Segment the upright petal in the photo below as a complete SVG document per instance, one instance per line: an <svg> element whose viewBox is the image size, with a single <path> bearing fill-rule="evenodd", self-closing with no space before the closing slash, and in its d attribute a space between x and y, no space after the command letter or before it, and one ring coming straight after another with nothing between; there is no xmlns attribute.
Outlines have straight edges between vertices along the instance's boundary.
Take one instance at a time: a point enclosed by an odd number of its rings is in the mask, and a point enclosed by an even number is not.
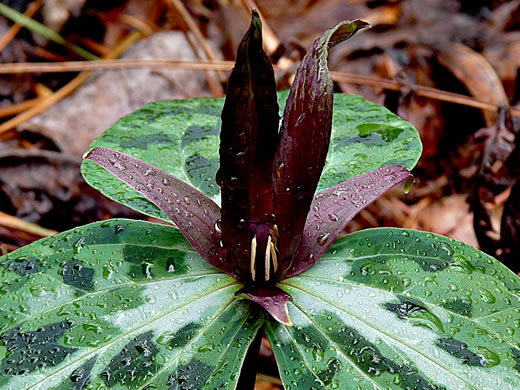
<svg viewBox="0 0 520 390"><path fill-rule="evenodd" d="M283 261L296 251L304 225L306 216L313 198L324 164L328 150L332 126L333 84L328 71L327 62L328 49L353 35L359 30L369 26L366 22L356 20L352 22L345 21L326 31L320 38L315 41L311 49L306 55L297 71L285 109L280 142L275 158L273 169L275 196L275 208L276 222L280 230L280 257Z"/></svg>
<svg viewBox="0 0 520 390"><path fill-rule="evenodd" d="M86 157L101 166L140 193L166 213L177 226L192 246L208 263L226 273L236 276L230 263L226 260L225 251L219 246L220 236L215 229L215 225L220 217L220 210L217 204L200 192L174 176L154 166L125 154L111 149L98 147L89 152Z"/></svg>
<svg viewBox="0 0 520 390"><path fill-rule="evenodd" d="M222 219L221 224L223 241L231 259L238 267L238 272L248 276L250 245L249 221L253 217L263 220L266 210L270 210L272 201L270 179L272 163L278 140L279 116L273 67L262 48L262 25L257 12L253 10L251 26L239 45L236 63L230 77L222 118L220 153L220 169L217 175L217 180L222 189Z"/></svg>
<svg viewBox="0 0 520 390"><path fill-rule="evenodd" d="M285 277L290 277L305 271L321 258L355 215L397 184L413 177L409 171L399 166L388 166L371 171L336 185L320 192L314 198L310 212L307 217L301 243L294 257L293 263Z"/></svg>

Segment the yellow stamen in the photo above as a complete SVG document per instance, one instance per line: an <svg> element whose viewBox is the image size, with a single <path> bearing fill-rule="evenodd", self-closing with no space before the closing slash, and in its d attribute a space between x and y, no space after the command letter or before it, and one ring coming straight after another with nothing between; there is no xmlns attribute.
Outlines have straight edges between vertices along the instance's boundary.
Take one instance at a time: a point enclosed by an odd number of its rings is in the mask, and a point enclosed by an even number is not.
<svg viewBox="0 0 520 390"><path fill-rule="evenodd" d="M273 266L274 272L277 272L278 268L278 261L277 256L278 250L277 243L279 234L277 225L275 224L272 229L272 244L270 247L271 257L273 261Z"/></svg>
<svg viewBox="0 0 520 390"><path fill-rule="evenodd" d="M257 248L256 236L252 239L251 243L250 262L250 270L253 282L254 281L256 280L256 270L255 266L256 256L256 246Z"/></svg>
<svg viewBox="0 0 520 390"><path fill-rule="evenodd" d="M276 224L275 224L272 229L272 232L273 240L275 248L277 247L277 243L279 235L278 228Z"/></svg>
<svg viewBox="0 0 520 390"><path fill-rule="evenodd" d="M266 247L265 260L265 278L264 276L265 281L269 281L270 275L270 265L271 261L270 260L271 248L272 244L271 235L269 235Z"/></svg>
<svg viewBox="0 0 520 390"><path fill-rule="evenodd" d="M273 261L273 266L274 272L277 272L278 267L277 254L276 252L277 250L274 243L271 243L270 248L270 254Z"/></svg>

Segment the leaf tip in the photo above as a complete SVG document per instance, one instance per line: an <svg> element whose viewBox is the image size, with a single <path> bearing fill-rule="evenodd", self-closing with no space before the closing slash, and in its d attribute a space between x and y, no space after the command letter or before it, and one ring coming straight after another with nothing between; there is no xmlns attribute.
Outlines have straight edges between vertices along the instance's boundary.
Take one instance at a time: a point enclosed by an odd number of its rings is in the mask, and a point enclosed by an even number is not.
<svg viewBox="0 0 520 390"><path fill-rule="evenodd" d="M84 153L82 156L83 159L88 159L93 161L98 162L100 156L104 154L105 152L110 149L100 147L96 147L91 150Z"/></svg>
<svg viewBox="0 0 520 390"><path fill-rule="evenodd" d="M357 30L366 29L372 28L372 25L369 23L365 21L360 19L357 19L352 22L356 26Z"/></svg>
<svg viewBox="0 0 520 390"><path fill-rule="evenodd" d="M259 13L256 9L252 9L251 12L252 16L250 28L251 31L256 33L257 34L261 34L262 30L262 23L261 18Z"/></svg>

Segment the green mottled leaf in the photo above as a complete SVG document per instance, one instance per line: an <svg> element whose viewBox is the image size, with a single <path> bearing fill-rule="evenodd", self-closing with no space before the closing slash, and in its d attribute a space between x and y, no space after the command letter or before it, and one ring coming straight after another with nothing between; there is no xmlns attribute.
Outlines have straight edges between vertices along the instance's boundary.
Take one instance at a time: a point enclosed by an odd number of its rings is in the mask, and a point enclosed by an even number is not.
<svg viewBox="0 0 520 390"><path fill-rule="evenodd" d="M289 305L289 313L294 326L290 328L272 320L266 324L267 334L273 347L286 390L295 389L520 389L520 279L496 260L465 244L435 234L399 229L374 229L354 233L338 240L318 263L304 273L278 284L295 299Z"/></svg>
<svg viewBox="0 0 520 390"><path fill-rule="evenodd" d="M233 296L242 286L233 278L221 273L201 259L176 228L146 222L125 220L110 220L80 227L34 243L0 258L0 389L92 389L97 388L138 389L149 388L166 389L235 388L243 359L263 320L255 304Z"/></svg>
<svg viewBox="0 0 520 390"><path fill-rule="evenodd" d="M153 102L117 122L94 142L92 147L105 147L118 150L156 166L178 177L220 203L220 189L216 183L215 178L219 163L218 157L220 126L220 115L224 102L224 98L202 98L181 100ZM411 125L384 108L355 95L335 94L332 136L327 160L318 191L382 166L399 165L409 169L414 167L422 151L419 135ZM148 215L168 221L168 217L144 197L91 161L83 161L82 172L88 183L110 198ZM282 115L288 91L279 92L280 115Z"/></svg>

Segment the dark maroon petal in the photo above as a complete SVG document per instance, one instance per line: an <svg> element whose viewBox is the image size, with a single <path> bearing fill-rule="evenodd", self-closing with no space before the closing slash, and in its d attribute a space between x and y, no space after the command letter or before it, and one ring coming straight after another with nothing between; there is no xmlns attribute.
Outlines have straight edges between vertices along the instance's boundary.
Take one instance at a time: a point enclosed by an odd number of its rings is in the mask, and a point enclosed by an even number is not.
<svg viewBox="0 0 520 390"><path fill-rule="evenodd" d="M305 271L321 258L341 233L349 222L356 214L378 198L391 188L400 183L413 177L409 171L399 166L390 166L377 169L353 178L322 191L318 193L314 199L306 221L301 244L296 253L291 267L285 277L290 277Z"/></svg>
<svg viewBox="0 0 520 390"><path fill-rule="evenodd" d="M220 217L220 210L217 204L197 190L174 176L154 166L125 154L111 149L98 147L89 152L87 158L95 162L120 179L145 197L166 213L177 226L196 251L210 264L226 273L235 276L230 263L225 260L225 253L219 245L220 236L215 229L215 225Z"/></svg>
<svg viewBox="0 0 520 390"><path fill-rule="evenodd" d="M240 43L235 66L231 74L222 116L220 152L220 169L217 175L217 181L222 189L222 238L232 260L241 271L249 268L250 235L248 228L250 219L255 216L262 221L266 210L271 210L272 196L264 191L271 191L270 178L272 170L272 162L278 140L279 119L275 80L272 66L262 47L262 25L257 12L253 10L251 26Z"/></svg>
<svg viewBox="0 0 520 390"><path fill-rule="evenodd" d="M235 293L236 296L242 295L246 295L248 298L257 303L267 310L277 321L287 326L293 326L289 316L287 304L288 300L292 300L292 298L289 294L277 287L260 287L249 290L244 288Z"/></svg>
<svg viewBox="0 0 520 390"><path fill-rule="evenodd" d="M327 66L328 49L353 35L359 30L370 26L365 22L357 20L351 22L343 22L326 31L313 45L298 69L285 107L280 144L275 156L274 170L275 206L276 222L280 230L280 257L282 261L292 254L298 246L307 213L313 198L325 161L328 150L332 125L333 85Z"/></svg>

